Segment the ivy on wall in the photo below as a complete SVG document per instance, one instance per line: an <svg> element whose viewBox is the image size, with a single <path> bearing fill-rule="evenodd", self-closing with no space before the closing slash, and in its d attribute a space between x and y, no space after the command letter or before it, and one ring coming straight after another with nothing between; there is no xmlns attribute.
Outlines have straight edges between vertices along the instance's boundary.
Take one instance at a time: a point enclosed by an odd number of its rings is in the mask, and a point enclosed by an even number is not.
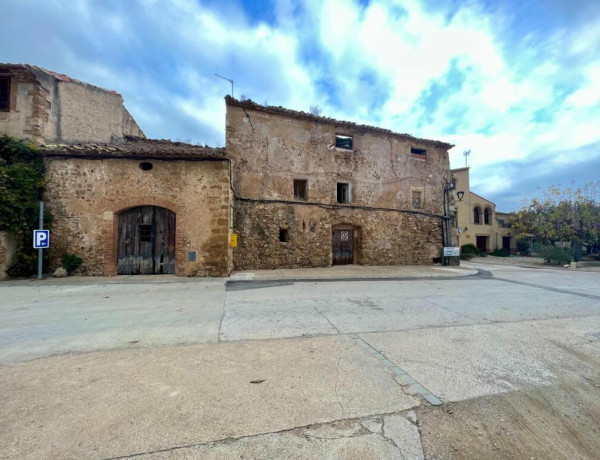
<svg viewBox="0 0 600 460"><path fill-rule="evenodd" d="M17 140L5 135L0 135L0 230L9 232L13 234L17 243L17 251L8 270L9 276L28 276L36 272L37 262L37 251L32 248L32 231L38 227L39 213L39 203L45 188L44 163L42 156L33 145ZM45 223L49 223L50 219L49 213L45 213Z"/></svg>

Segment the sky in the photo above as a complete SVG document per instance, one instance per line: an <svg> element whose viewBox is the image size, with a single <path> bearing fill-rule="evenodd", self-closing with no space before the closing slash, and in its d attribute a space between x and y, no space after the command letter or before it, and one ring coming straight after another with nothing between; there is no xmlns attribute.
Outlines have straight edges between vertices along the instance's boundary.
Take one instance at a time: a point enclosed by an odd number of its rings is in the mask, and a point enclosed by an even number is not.
<svg viewBox="0 0 600 460"><path fill-rule="evenodd" d="M317 105L325 116L377 126L424 138L442 140L456 145L450 152L451 168L465 167L463 152L470 150L471 190L495 202L499 211L511 211L522 207L522 199L536 196L549 185L578 186L600 179L600 0L231 0L0 0L0 10L4 19L0 34L0 62L33 64L121 93L129 110L147 136L224 147L225 95L231 92L230 84L214 73L234 80L234 96L252 99L259 103L306 111Z"/></svg>

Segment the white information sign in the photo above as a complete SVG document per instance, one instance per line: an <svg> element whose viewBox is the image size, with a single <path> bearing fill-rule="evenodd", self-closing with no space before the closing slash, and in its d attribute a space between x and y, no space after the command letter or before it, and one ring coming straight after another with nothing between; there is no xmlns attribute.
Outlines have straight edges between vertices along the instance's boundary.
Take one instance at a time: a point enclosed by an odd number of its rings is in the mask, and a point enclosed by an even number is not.
<svg viewBox="0 0 600 460"><path fill-rule="evenodd" d="M458 247L444 247L443 254L444 257L459 257L460 255L460 248Z"/></svg>

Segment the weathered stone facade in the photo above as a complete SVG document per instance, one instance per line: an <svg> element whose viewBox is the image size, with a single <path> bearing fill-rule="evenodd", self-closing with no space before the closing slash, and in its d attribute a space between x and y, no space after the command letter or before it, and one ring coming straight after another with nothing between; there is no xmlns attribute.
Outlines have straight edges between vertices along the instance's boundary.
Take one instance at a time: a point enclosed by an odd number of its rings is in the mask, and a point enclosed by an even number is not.
<svg viewBox="0 0 600 460"><path fill-rule="evenodd" d="M433 258L439 258L442 231L441 220L417 214L352 209L323 209L317 206L302 206L290 204L272 204L237 201L234 220L239 236L239 244L235 251L236 270L314 267L330 266L332 262L332 230L336 228L353 229L357 238L354 263L368 265L415 265L430 264ZM280 228L289 229L289 242L281 242L278 237Z"/></svg>
<svg viewBox="0 0 600 460"><path fill-rule="evenodd" d="M450 179L448 153L449 144L417 138L407 135L275 107L261 106L251 101L239 101L227 97L226 149L233 162L233 187L235 194L235 211L234 228L240 238L234 253L234 268L241 269L329 266L332 262L332 229L344 227L355 231L354 263L377 265L404 264L426 264L439 257L442 245L443 196L444 180ZM347 203L338 203L337 183L348 184L347 189L351 196ZM293 180L307 181L306 197L295 196ZM352 149L336 147L336 134L352 138ZM416 207L413 201L416 191L422 200ZM286 230L286 241L281 241L280 232Z"/></svg>
<svg viewBox="0 0 600 460"><path fill-rule="evenodd" d="M171 210L176 214L175 269L176 275L226 276L232 271L229 246L231 202L232 197L229 178L229 163L220 150L163 141L132 140L120 147L109 145L58 146L45 148L48 184L46 196L53 219L50 252L52 270L60 265L61 253L74 253L83 259L82 273L92 275L117 275L117 229L119 213L138 206L157 206ZM140 169L141 163L150 163L153 167L149 170ZM195 261L189 256L195 252Z"/></svg>
<svg viewBox="0 0 600 460"><path fill-rule="evenodd" d="M116 92L97 87L36 66L13 64L0 64L0 76L10 78L10 102L8 111L0 111L0 132L19 139L26 139L41 143L63 143L68 144L94 142L108 143L128 135L144 137L144 134L124 106L122 96Z"/></svg>

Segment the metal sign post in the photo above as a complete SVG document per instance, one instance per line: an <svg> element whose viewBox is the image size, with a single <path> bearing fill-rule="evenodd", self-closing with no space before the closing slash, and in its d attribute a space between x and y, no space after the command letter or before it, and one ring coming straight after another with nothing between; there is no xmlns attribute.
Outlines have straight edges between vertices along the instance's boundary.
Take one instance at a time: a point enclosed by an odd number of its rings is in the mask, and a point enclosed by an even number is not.
<svg viewBox="0 0 600 460"><path fill-rule="evenodd" d="M39 220L39 229L33 231L33 247L38 250L38 279L42 279L43 265L43 249L49 247L49 230L43 230L44 205L42 201L40 201Z"/></svg>
<svg viewBox="0 0 600 460"><path fill-rule="evenodd" d="M42 279L43 263L43 249L40 247L38 250L38 279ZM43 201L40 201L39 218L39 229L43 229L44 204Z"/></svg>

